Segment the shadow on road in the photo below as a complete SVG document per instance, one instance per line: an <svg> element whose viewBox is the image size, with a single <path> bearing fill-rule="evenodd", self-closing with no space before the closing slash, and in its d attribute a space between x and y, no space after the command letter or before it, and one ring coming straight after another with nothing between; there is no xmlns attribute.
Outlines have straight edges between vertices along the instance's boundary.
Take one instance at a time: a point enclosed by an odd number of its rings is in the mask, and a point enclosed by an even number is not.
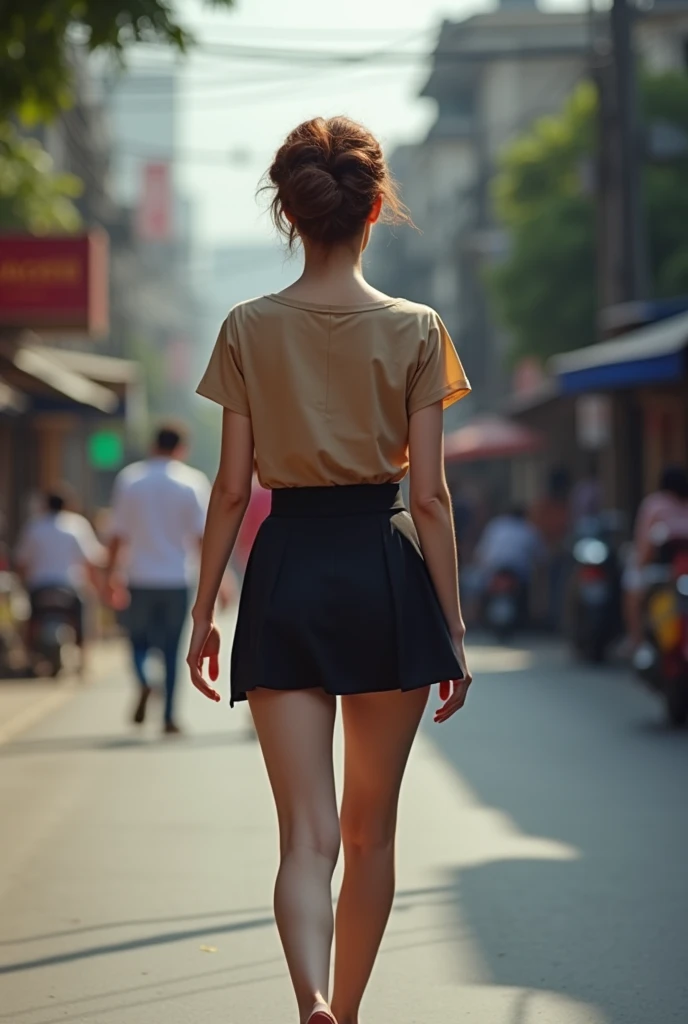
<svg viewBox="0 0 688 1024"><path fill-rule="evenodd" d="M215 970L203 971L140 983L69 999L60 999L50 1004L27 1006L10 1014L0 1013L0 1021L10 1020L14 1022L27 1016L58 1011L60 1015L42 1019L41 1024L56 1024L60 1021L82 1021L85 1010L77 1009L84 1004L100 1004L104 1001L114 1000L111 1005L97 1007L98 1016L132 1010L180 999L283 979L286 969L282 955L278 955L251 962L232 963ZM220 935L272 925L274 920L271 914L235 924L217 927L211 923L207 927L166 933L126 942L95 946L60 955L29 960L0 968L0 974L8 974L77 961L103 955L119 953L162 944L216 937ZM384 956L404 950L446 944L449 940L444 926L431 925L420 929L415 925L396 930L380 954ZM440 887L424 889L399 891L394 912L415 907L420 903L444 901L448 891ZM159 919L113 922L93 927L104 929L137 926L190 919L229 916L236 912L230 911ZM245 978L233 978L237 973L276 966L280 968L271 973ZM36 941L77 933L78 929L74 933L66 932L34 937ZM223 979L218 985L207 985L212 978ZM245 909L236 913L257 912ZM156 993L151 996L145 995L152 990ZM200 981L203 987L195 987Z"/></svg>
<svg viewBox="0 0 688 1024"><path fill-rule="evenodd" d="M532 669L477 675L465 710L450 729L428 727L432 741L481 802L499 813L506 827L522 835L552 840L576 851L575 857L533 859L501 856L452 871L446 901L461 906L462 920L470 926L494 980L503 985L552 991L600 1007L611 1024L657 1024L688 1019L688 973L685 968L688 828L688 737L655 725L658 713L653 700L618 670L584 669L550 654L537 659Z"/></svg>
<svg viewBox="0 0 688 1024"><path fill-rule="evenodd" d="M172 737L139 735L124 736L116 735L60 737L19 740L0 746L0 758L7 758L33 755L101 751L105 752L120 751L157 751L167 749L175 752L186 749L194 750L256 742L253 733L224 731L215 733L205 733Z"/></svg>
<svg viewBox="0 0 688 1024"><path fill-rule="evenodd" d="M0 947L11 947L93 933L194 921L209 921L249 915L257 915L256 919L262 923L269 915L272 922L272 908L267 906L245 907L215 911L199 911L193 914L173 915L163 917L128 919L113 921L98 922L79 927L79 922L75 922L75 926L50 932L10 939L0 940ZM423 889L400 890L396 893L394 911L403 912L419 905L426 905L431 902L445 902L446 894L451 891L449 887L435 887ZM119 951L120 947L116 943L98 947L100 952ZM185 940L190 934L184 931L177 931L169 941ZM209 925L203 930L204 934L214 933L213 925ZM192 932L192 938L196 933L196 929Z"/></svg>
<svg viewBox="0 0 688 1024"><path fill-rule="evenodd" d="M275 923L272 913L268 915L237 922L221 924L209 924L202 927L164 932L137 938L91 946L43 957L39 957L0 966L0 975L6 975L48 966L52 966L85 960L100 956L128 952L150 947L257 929L271 926Z"/></svg>
<svg viewBox="0 0 688 1024"><path fill-rule="evenodd" d="M182 915L175 915L164 917L134 919L94 923L79 928L77 921L76 926L50 932L10 939L0 940L0 947L10 947L86 934L129 928L145 927L165 924L233 917L251 915L266 915L271 913L271 908L266 906L250 908L239 908L232 910L213 911Z"/></svg>

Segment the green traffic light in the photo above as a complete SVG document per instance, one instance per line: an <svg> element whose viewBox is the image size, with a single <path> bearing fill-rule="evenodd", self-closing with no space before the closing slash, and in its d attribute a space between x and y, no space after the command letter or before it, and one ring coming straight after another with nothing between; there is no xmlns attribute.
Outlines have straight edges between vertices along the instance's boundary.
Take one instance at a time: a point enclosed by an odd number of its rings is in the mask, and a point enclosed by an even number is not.
<svg viewBox="0 0 688 1024"><path fill-rule="evenodd" d="M88 442L88 455L90 463L95 469L104 470L110 470L118 468L122 463L124 456L124 447L122 437L113 430L100 430L91 435Z"/></svg>

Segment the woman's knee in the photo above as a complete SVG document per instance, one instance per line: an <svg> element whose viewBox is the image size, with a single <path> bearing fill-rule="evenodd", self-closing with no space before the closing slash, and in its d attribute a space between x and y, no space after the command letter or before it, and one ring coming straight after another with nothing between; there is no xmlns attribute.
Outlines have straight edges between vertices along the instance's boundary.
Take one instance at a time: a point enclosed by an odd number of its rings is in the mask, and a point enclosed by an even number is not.
<svg viewBox="0 0 688 1024"><path fill-rule="evenodd" d="M369 806L343 807L340 824L342 841L345 852L363 854L393 849L396 829L396 810L371 805Z"/></svg>
<svg viewBox="0 0 688 1024"><path fill-rule="evenodd" d="M317 819L311 820L307 819L285 823L280 827L280 841L282 856L304 850L316 853L334 866L338 858L341 844L341 836L339 822L336 813L321 814Z"/></svg>

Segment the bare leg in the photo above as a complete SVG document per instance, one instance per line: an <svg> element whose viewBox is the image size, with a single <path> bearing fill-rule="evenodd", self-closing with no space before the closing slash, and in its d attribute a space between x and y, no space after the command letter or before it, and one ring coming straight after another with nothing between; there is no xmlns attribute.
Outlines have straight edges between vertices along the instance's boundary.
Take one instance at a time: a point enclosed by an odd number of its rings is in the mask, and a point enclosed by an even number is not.
<svg viewBox="0 0 688 1024"><path fill-rule="evenodd" d="M410 749L427 702L429 691L428 687L411 692L370 693L341 698L345 739L345 778L341 817L341 829L345 859L345 872L336 912L336 944L333 1010L339 1024L358 1024L359 1007L371 973L392 905L395 883L395 837L399 792Z"/></svg>
<svg viewBox="0 0 688 1024"><path fill-rule="evenodd" d="M249 694L249 702L274 796L279 824L281 856L274 897L275 917L295 992L302 1024L306 1021L316 1003L327 1003L333 927L331 881L339 850L340 838L333 770L332 743L336 709L336 700L319 689L283 692L259 689Z"/></svg>

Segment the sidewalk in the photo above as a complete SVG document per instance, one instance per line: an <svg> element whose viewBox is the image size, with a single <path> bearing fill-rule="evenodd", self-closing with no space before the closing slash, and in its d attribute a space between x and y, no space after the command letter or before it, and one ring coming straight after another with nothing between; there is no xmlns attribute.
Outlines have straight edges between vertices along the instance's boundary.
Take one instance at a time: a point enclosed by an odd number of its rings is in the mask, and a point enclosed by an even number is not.
<svg viewBox="0 0 688 1024"><path fill-rule="evenodd" d="M116 638L93 642L89 652L90 667L84 680L72 675L64 675L56 679L0 679L0 744L7 742L35 724L51 712L64 704L77 693L120 668L124 669L126 652L123 640Z"/></svg>

